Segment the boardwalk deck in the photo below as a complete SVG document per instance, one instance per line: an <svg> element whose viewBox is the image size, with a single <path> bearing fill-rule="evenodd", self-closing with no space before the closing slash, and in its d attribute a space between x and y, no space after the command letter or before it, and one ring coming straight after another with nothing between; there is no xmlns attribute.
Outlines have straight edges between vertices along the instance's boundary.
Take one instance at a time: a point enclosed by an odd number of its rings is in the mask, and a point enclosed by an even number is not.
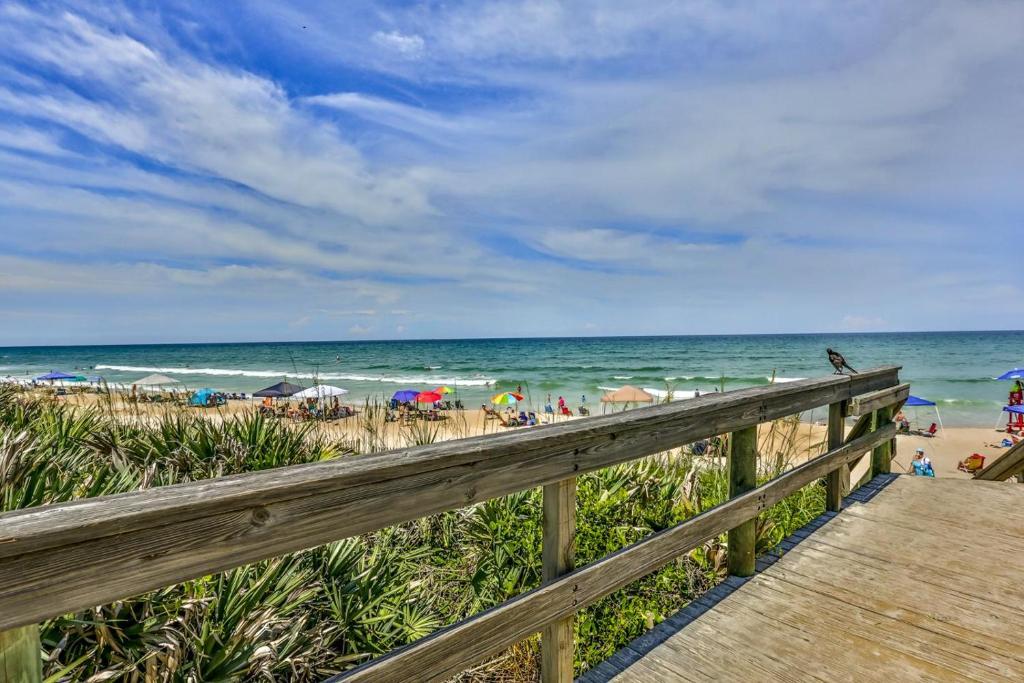
<svg viewBox="0 0 1024 683"><path fill-rule="evenodd" d="M971 680L1024 680L1024 650L1019 645L1024 626L1024 486L1003 483L881 475L847 499L848 505L839 513L827 513L785 542L776 553L761 560L753 578L731 578L584 676L585 683L638 681Z"/></svg>

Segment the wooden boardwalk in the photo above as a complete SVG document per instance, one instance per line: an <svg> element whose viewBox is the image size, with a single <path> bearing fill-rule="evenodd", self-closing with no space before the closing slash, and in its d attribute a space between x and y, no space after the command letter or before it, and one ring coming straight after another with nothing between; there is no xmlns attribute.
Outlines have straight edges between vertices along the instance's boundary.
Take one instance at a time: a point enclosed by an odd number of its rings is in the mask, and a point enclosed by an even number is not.
<svg viewBox="0 0 1024 683"><path fill-rule="evenodd" d="M1024 485L991 482L881 475L849 497L841 513L827 513L783 543L778 552L759 560L757 574L746 579L733 577L584 676L582 681L789 681L1024 680Z"/></svg>

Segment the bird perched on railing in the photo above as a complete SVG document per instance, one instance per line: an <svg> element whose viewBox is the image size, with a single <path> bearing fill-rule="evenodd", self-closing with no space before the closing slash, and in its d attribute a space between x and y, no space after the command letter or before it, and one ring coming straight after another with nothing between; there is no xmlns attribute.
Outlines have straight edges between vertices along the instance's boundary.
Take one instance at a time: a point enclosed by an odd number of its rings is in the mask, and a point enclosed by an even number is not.
<svg viewBox="0 0 1024 683"><path fill-rule="evenodd" d="M843 369L846 368L853 374L857 374L857 371L852 368L846 361L843 355L836 351L830 348L826 349L829 361L835 369L835 374L843 374Z"/></svg>

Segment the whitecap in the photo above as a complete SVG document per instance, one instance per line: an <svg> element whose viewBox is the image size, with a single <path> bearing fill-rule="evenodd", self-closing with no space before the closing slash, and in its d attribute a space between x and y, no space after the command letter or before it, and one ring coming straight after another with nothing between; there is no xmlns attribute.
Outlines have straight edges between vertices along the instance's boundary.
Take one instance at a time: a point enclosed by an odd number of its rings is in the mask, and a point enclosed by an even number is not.
<svg viewBox="0 0 1024 683"><path fill-rule="evenodd" d="M155 372L165 374L180 374L264 378L290 377L298 379L335 380L362 382L373 382L408 385L437 385L442 384L460 386L492 386L497 379L486 377L467 378L417 375L400 376L368 375L329 372L317 373L273 370L172 367L160 367L113 365L100 364L95 366L97 370L103 369L125 372Z"/></svg>

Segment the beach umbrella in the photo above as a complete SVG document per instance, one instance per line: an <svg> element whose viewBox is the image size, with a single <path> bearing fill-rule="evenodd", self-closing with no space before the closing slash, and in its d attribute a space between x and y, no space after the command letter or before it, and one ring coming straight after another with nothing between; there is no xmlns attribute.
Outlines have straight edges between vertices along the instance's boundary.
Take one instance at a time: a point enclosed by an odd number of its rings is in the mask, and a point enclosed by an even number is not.
<svg viewBox="0 0 1024 683"><path fill-rule="evenodd" d="M439 394L446 395L454 393L454 390L450 387L443 385L434 389L434 392Z"/></svg>
<svg viewBox="0 0 1024 683"><path fill-rule="evenodd" d="M253 397L265 397L278 398L291 396L305 389L304 387L284 381L283 381L253 393Z"/></svg>
<svg viewBox="0 0 1024 683"><path fill-rule="evenodd" d="M429 403L431 404L439 401L443 398L440 393L429 391L428 391L418 393L415 397L415 403Z"/></svg>
<svg viewBox="0 0 1024 683"><path fill-rule="evenodd" d="M653 402L654 397L642 389L627 385L615 391L610 391L601 397L600 401L606 403L648 403Z"/></svg>
<svg viewBox="0 0 1024 683"><path fill-rule="evenodd" d="M524 399L524 395L513 392L503 392L491 397L491 403L498 405L507 405L521 401Z"/></svg>
<svg viewBox="0 0 1024 683"><path fill-rule="evenodd" d="M303 399L314 398L318 400L330 397L340 396L348 393L349 390L330 385L317 385L300 391L292 395L292 398L299 399Z"/></svg>
<svg viewBox="0 0 1024 683"><path fill-rule="evenodd" d="M420 392L412 389L398 390L394 393L392 399L401 403L414 401L416 397Z"/></svg>
<svg viewBox="0 0 1024 683"><path fill-rule="evenodd" d="M36 381L72 380L77 376L56 370L53 370L49 373L35 377Z"/></svg>
<svg viewBox="0 0 1024 683"><path fill-rule="evenodd" d="M166 375L160 374L151 374L135 381L130 384L147 387L158 387L170 384L178 384L180 381Z"/></svg>
<svg viewBox="0 0 1024 683"><path fill-rule="evenodd" d="M996 378L994 379L1001 380L1024 380L1024 368L1015 368L1004 373Z"/></svg>

